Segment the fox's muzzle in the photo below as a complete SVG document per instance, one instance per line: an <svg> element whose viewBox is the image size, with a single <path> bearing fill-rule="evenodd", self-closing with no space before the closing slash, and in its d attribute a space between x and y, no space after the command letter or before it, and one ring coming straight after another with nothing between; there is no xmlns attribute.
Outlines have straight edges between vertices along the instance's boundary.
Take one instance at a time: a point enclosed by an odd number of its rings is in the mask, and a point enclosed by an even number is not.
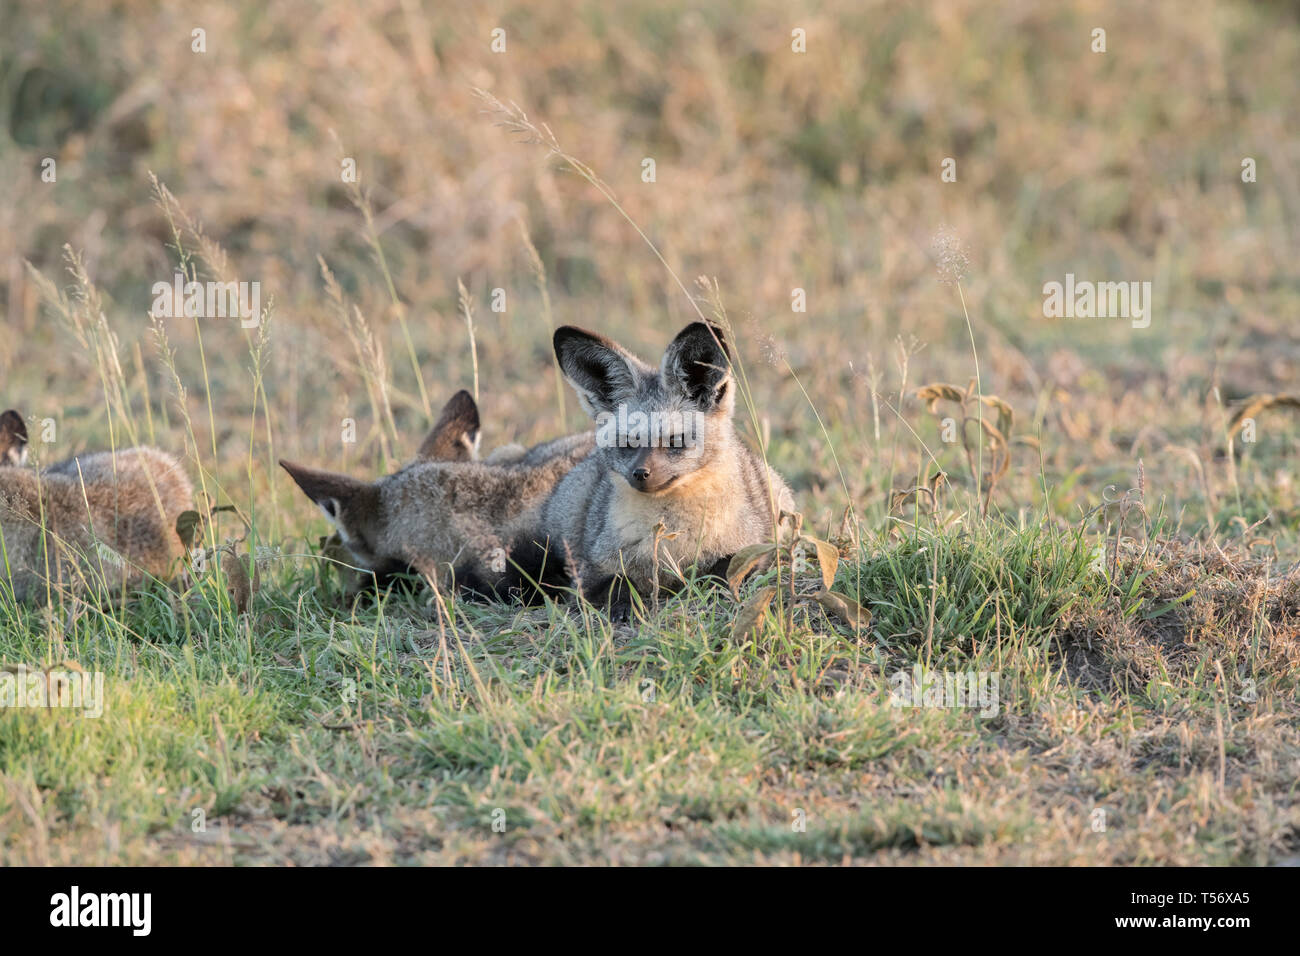
<svg viewBox="0 0 1300 956"><path fill-rule="evenodd" d="M672 468L668 467L663 454L657 448L645 448L640 451L628 470L626 477L631 487L640 492L650 493L664 490L675 481L678 476Z"/></svg>

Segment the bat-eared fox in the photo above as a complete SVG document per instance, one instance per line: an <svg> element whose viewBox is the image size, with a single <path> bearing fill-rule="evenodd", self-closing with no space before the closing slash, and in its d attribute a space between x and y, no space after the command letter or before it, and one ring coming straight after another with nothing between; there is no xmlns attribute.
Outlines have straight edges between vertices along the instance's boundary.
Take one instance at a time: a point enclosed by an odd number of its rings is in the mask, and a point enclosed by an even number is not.
<svg viewBox="0 0 1300 956"><path fill-rule="evenodd" d="M10 410L0 416L0 590L11 586L14 599L21 601L42 595L46 585L96 591L138 583L145 575L165 579L179 570L184 549L175 528L180 513L192 506L193 489L181 465L171 455L149 446L84 454L38 471L22 467L26 457L27 432L20 415Z"/></svg>
<svg viewBox="0 0 1300 956"><path fill-rule="evenodd" d="M531 543L539 524L541 507L564 474L591 451L595 438L589 433L549 442L526 451L516 447L501 450L484 461L476 461L480 416L471 396L462 390L449 401L411 464L371 482L282 460L280 464L332 522L355 565L379 585L409 570L442 584L451 578L459 588L484 594L529 598L537 593L529 582L560 584L563 568Z"/></svg>
<svg viewBox="0 0 1300 956"><path fill-rule="evenodd" d="M739 549L773 539L783 512L794 512L793 496L781 478L742 442L734 429L735 381L722 330L699 321L681 331L655 369L608 339L570 326L557 329L553 342L562 372L597 425L596 431L562 438L524 450L512 445L478 462L479 414L470 394L461 391L447 404L412 464L373 482L280 461L304 492L323 509L355 563L377 583L411 569L435 581L454 580L457 587L476 593L527 599L575 585L593 602L604 603L621 619L631 610L631 588L642 594L677 584L677 574L690 565L717 574Z"/></svg>
<svg viewBox="0 0 1300 956"><path fill-rule="evenodd" d="M597 422L596 449L563 478L543 508L541 525L553 551L558 548L574 562L574 575L591 601L606 602L619 618L629 611L628 583L644 596L655 583L669 583L658 572L695 566L716 574L739 549L773 539L782 512L794 512L793 496L781 478L740 440L732 421L737 389L723 330L701 321L685 327L668 346L657 369L611 341L581 328L560 327L553 336L559 366L585 409Z"/></svg>

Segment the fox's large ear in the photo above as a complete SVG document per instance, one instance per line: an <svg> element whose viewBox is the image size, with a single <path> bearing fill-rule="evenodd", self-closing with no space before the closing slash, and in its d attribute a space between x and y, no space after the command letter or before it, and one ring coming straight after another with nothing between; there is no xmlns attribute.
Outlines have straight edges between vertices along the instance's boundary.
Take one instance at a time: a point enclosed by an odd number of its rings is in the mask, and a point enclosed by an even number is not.
<svg viewBox="0 0 1300 956"><path fill-rule="evenodd" d="M734 407L734 399L729 349L722 329L715 325L703 322L696 322L689 325L678 334L666 350L661 363L661 373L666 383L690 399L700 410L710 412L717 410L728 412Z"/></svg>
<svg viewBox="0 0 1300 956"><path fill-rule="evenodd" d="M355 497L369 487L368 483L341 474L311 468L282 460L278 462L292 477L305 494L320 507L331 521L337 524L343 511Z"/></svg>
<svg viewBox="0 0 1300 956"><path fill-rule="evenodd" d="M480 432L480 419L478 407L468 391L460 389L445 405L433 427L423 441L415 458L420 461L477 461Z"/></svg>
<svg viewBox="0 0 1300 956"><path fill-rule="evenodd" d="M620 400L633 395L636 387L637 366L641 364L636 358L609 339L573 326L562 326L555 331L553 339L555 353L563 374L575 390L584 409L594 417L603 412L612 412Z"/></svg>
<svg viewBox="0 0 1300 956"><path fill-rule="evenodd" d="M19 466L25 463L27 454L28 435L24 420L17 411L11 409L0 414L0 465L12 465Z"/></svg>

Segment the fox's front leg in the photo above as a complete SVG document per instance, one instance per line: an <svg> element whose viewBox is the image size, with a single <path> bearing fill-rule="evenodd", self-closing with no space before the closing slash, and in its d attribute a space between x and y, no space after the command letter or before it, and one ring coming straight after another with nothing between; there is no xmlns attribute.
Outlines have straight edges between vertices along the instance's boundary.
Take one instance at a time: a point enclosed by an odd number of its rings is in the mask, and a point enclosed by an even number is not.
<svg viewBox="0 0 1300 956"><path fill-rule="evenodd" d="M694 582L707 588L711 588L719 586L729 586L728 577L728 571L732 555L727 555L710 562L702 562L694 566ZM675 576L673 581L662 584L660 588L660 596L669 596L682 590L686 585L687 581Z"/></svg>
<svg viewBox="0 0 1300 956"><path fill-rule="evenodd" d="M605 577L594 585L583 590L583 598L595 606L605 608L613 623L626 623L630 621L633 607L633 584L627 576L622 574L615 574Z"/></svg>
<svg viewBox="0 0 1300 956"><path fill-rule="evenodd" d="M728 583L728 571L733 555L727 555L717 559L709 565L703 571L703 575L711 583L715 584L720 582L724 585Z"/></svg>
<svg viewBox="0 0 1300 956"><path fill-rule="evenodd" d="M607 608L613 621L621 623L629 622L633 605L633 593L644 594L653 591L653 585L648 585L643 588L635 586L629 577L623 574L614 574L601 579L595 586L583 589L583 597L595 606ZM698 567L701 583L712 587L728 585L727 573L732 556L728 555ZM660 582L659 593L661 597L668 597L681 590L686 582L678 580L674 582Z"/></svg>

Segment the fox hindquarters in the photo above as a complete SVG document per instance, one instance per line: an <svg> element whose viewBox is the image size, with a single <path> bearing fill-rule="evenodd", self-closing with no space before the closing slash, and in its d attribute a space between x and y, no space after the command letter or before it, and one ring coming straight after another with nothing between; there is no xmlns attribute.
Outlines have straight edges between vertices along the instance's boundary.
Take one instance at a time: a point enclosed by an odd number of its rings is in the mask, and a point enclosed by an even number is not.
<svg viewBox="0 0 1300 956"><path fill-rule="evenodd" d="M562 372L597 425L597 450L565 476L543 509L543 526L553 541L560 541L573 554L586 596L607 602L623 616L629 607L628 585L645 594L675 569L694 565L713 573L741 548L773 539L782 512L794 512L793 496L783 480L742 442L734 429L735 379L723 329L700 321L684 328L667 348L658 368L648 365L611 340L575 327L562 327L554 334L554 347Z"/></svg>
<svg viewBox="0 0 1300 956"><path fill-rule="evenodd" d="M101 586L110 591L142 581L146 576L167 579L178 570L185 551L175 528L178 515L192 506L193 488L178 460L166 453L148 446L79 456L37 472L8 465L0 466L0 547L6 560L0 564L0 584L11 584L15 599L22 601L40 594L46 584L57 587L63 583L84 590Z"/></svg>

